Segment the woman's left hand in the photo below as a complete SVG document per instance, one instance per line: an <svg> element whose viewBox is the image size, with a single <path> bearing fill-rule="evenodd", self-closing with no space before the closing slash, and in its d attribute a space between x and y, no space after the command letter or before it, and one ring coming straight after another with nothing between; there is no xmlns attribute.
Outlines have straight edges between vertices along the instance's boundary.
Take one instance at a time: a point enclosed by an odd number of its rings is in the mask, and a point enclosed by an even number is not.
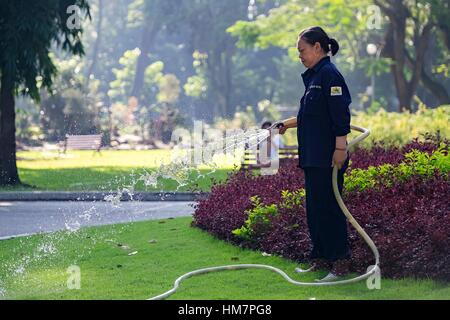
<svg viewBox="0 0 450 320"><path fill-rule="evenodd" d="M339 150L335 150L333 156L333 166L335 166L339 169L341 169L345 162L347 158L347 151Z"/></svg>

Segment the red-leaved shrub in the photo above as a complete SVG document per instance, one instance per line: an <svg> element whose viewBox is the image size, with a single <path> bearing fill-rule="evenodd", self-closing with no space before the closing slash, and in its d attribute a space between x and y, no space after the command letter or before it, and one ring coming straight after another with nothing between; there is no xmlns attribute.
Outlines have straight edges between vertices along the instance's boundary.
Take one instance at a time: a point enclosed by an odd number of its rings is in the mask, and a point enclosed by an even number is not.
<svg viewBox="0 0 450 320"><path fill-rule="evenodd" d="M370 166L378 166L384 164L396 165L400 163L404 160L406 154L412 151L413 149L431 154L438 149L442 142L448 151L450 145L450 141L446 139L442 139L438 134L434 135L426 134L423 140L419 140L418 138L414 139L409 143L401 147L392 147L387 149L384 147L382 142L376 142L370 150L366 149L357 149L351 156L351 168L366 169Z"/></svg>
<svg viewBox="0 0 450 320"><path fill-rule="evenodd" d="M303 171L298 168L298 160L294 159L287 159L280 168L276 175L266 176L253 176L249 172L239 171L230 174L226 183L213 186L210 194L208 198L204 200L199 200L194 207L196 210L194 216L196 226L206 230L222 239L230 240L233 236L231 231L242 226L247 217L244 211L251 208L250 197L257 195L262 199L262 203L267 204L279 202L281 197L281 190L286 190L293 191L304 187L304 181Z"/></svg>
<svg viewBox="0 0 450 320"><path fill-rule="evenodd" d="M408 277L431 278L450 281L450 204L448 200L450 193L450 178L437 172L433 177L413 176L405 182L397 181L387 188L380 180L375 187L360 191L344 192L343 198L349 210L374 241L381 253L381 269L384 276L392 278ZM209 197L196 203L193 225L203 229L220 238L244 246L280 255L298 261L305 261L310 250L310 242L304 206L296 207L291 209L279 208L279 214L272 218L270 230L255 242L246 242L232 234L232 231L243 226L247 216L246 210L252 207L250 197L258 195L263 204L280 203L282 190L294 191L304 187L303 171L297 167L298 160L292 159L284 163L277 174L272 176L253 176L247 172L234 172L224 184L214 186ZM364 168L365 164L372 165L387 163L400 163L404 154L414 148L422 151L431 152L437 149L437 144L426 144L416 141L400 149L393 148L382 153L378 153L379 157L372 158L379 149L365 150L357 150L351 157L353 167ZM365 272L367 267L374 263L372 252L351 226L349 236L352 252L350 271Z"/></svg>
<svg viewBox="0 0 450 320"><path fill-rule="evenodd" d="M369 189L362 192L354 191L345 195L345 202L350 212L376 243L381 255L381 270L384 275L392 278L411 277L440 279L450 281L450 204L448 200L450 193L450 179L437 173L431 178L416 175L405 182L395 182L393 186ZM372 260L372 254L366 245L353 228L350 228L353 270L363 272Z"/></svg>

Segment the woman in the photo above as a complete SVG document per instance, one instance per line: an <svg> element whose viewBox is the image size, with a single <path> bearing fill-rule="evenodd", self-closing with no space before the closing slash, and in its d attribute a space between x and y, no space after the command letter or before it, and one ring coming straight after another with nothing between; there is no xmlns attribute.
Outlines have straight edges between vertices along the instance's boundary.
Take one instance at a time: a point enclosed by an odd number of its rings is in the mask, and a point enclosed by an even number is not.
<svg viewBox="0 0 450 320"><path fill-rule="evenodd" d="M348 166L349 156L347 150L347 136L350 132L350 122L351 118L349 108L351 97L344 79L341 74L330 60L329 54L335 56L339 49L338 41L329 37L321 27L310 27L300 33L297 44L300 60L307 69L302 75L305 86L305 93L301 99L299 111L297 117L288 119L275 123L270 129L278 128L280 134L284 134L288 128L297 128L297 134L299 150L299 167L303 169L305 174L306 208L309 231L313 246L310 257L313 261L313 268L326 266L330 272L322 281L329 281L343 274L342 270L348 262L350 257L350 251L348 243L347 224L345 216L338 205L332 189L332 177L333 165L338 167L338 181L339 191L342 192L344 173ZM296 272L304 272L299 267Z"/></svg>

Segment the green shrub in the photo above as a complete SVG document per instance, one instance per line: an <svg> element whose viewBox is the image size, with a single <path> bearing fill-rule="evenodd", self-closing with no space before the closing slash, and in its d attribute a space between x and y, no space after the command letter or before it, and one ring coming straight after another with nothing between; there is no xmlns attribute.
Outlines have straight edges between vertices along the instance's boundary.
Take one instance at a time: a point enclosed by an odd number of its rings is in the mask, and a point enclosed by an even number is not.
<svg viewBox="0 0 450 320"><path fill-rule="evenodd" d="M244 240L251 241L257 241L257 238L262 236L270 229L271 223L271 219L279 215L278 208L292 209L295 207L301 207L305 197L305 189L300 189L294 191L282 190L281 195L282 198L279 204L263 205L259 197L255 196L250 198L253 208L250 210L244 211L248 214L248 218L241 228L233 230L231 233Z"/></svg>
<svg viewBox="0 0 450 320"><path fill-rule="evenodd" d="M405 160L397 166L390 164L384 164L376 167L371 166L367 169L354 169L346 176L345 183L345 189L349 191L358 190L362 191L368 188L372 188L376 185L377 181L382 180L384 186L390 186L394 180L405 181L413 175L432 176L436 171L445 176L450 172L450 155L443 143L440 148L432 153L431 155L426 152L422 152L417 150L413 150L405 155Z"/></svg>
<svg viewBox="0 0 450 320"><path fill-rule="evenodd" d="M387 148L393 146L403 146L414 138L422 135L426 133L430 133L439 131L443 137L450 137L450 128L449 124L450 116L450 105L444 105L434 109L429 109L425 107L420 107L418 111L414 113L404 112L388 112L382 109L373 114L361 111L356 111L352 117L352 124L371 129L371 134L368 138L361 142L360 147L370 148L376 142L382 142L382 145ZM352 133L351 136L352 137L358 134Z"/></svg>
<svg viewBox="0 0 450 320"><path fill-rule="evenodd" d="M301 207L303 203L305 196L305 190L303 189L299 189L295 191L284 190L283 189L281 193L282 199L280 203L280 207L288 209L292 209L295 207Z"/></svg>
<svg viewBox="0 0 450 320"><path fill-rule="evenodd" d="M257 238L264 235L268 231L270 227L271 218L278 215L278 209L276 204L267 205L263 205L259 197L255 196L250 198L251 203L252 201L253 208L249 210L245 211L248 217L244 224L241 228L233 230L232 233L238 237L244 240L251 241L257 241Z"/></svg>
<svg viewBox="0 0 450 320"><path fill-rule="evenodd" d="M444 176L450 172L450 155L445 144L441 144L441 146L431 154L414 149L406 154L403 162L398 165L386 164L375 166L371 166L366 169L353 169L346 175L345 184L345 188L346 192L357 190L363 191L367 189L375 188L380 181L382 181L382 187L389 187L397 181L407 181L411 176L418 175L430 177L437 171ZM245 211L248 217L243 226L232 231L232 234L244 240L255 242L271 230L271 222L273 218L279 215L279 209L287 209L287 212L293 213L297 212L296 208L302 207L305 199L305 190L301 188L293 191L285 190L281 190L281 199L278 204L263 205L259 196L254 196L250 198L252 205L252 209ZM298 227L297 224L292 227Z"/></svg>

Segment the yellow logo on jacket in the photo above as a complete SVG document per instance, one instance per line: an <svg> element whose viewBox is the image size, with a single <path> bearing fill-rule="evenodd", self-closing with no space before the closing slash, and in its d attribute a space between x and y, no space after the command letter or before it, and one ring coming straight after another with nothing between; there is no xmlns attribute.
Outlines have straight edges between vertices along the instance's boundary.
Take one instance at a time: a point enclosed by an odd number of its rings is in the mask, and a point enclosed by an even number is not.
<svg viewBox="0 0 450 320"><path fill-rule="evenodd" d="M342 87L338 86L334 86L336 87L331 87L331 88L330 92L331 96L341 96L342 94Z"/></svg>

